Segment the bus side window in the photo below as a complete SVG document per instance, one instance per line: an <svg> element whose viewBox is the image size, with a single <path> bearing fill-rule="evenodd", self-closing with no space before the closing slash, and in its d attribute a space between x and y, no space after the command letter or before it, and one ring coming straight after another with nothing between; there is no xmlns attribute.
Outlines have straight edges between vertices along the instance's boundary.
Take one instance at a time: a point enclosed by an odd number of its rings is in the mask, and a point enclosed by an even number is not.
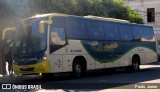
<svg viewBox="0 0 160 92"><path fill-rule="evenodd" d="M64 28L51 28L51 45L65 45L65 40L66 42L65 38L65 35Z"/></svg>
<svg viewBox="0 0 160 92"><path fill-rule="evenodd" d="M106 36L106 40L121 40L118 28L118 25L116 23L112 23L108 22L109 23L105 23L104 26L105 34Z"/></svg>
<svg viewBox="0 0 160 92"><path fill-rule="evenodd" d="M68 19L66 26L66 28L67 38L74 39L87 39L87 27L86 29L87 25L86 27L86 21L85 20L70 18L72 19Z"/></svg>
<svg viewBox="0 0 160 92"><path fill-rule="evenodd" d="M121 37L122 40L125 41L132 41L133 40L133 36L132 32L131 25L120 24L119 26L119 30Z"/></svg>
<svg viewBox="0 0 160 92"><path fill-rule="evenodd" d="M87 21L87 30L88 28L87 32L88 30L88 35L89 39L94 40L105 40L105 34L103 26L103 23L95 21Z"/></svg>
<svg viewBox="0 0 160 92"><path fill-rule="evenodd" d="M146 36L144 36L147 42L148 41L152 41L154 38L154 34L153 29L148 27L149 28L145 27L147 28L143 28L144 34Z"/></svg>
<svg viewBox="0 0 160 92"><path fill-rule="evenodd" d="M143 29L141 27L137 26L133 26L132 29L133 31L134 41L141 41L142 37L143 39L144 37Z"/></svg>

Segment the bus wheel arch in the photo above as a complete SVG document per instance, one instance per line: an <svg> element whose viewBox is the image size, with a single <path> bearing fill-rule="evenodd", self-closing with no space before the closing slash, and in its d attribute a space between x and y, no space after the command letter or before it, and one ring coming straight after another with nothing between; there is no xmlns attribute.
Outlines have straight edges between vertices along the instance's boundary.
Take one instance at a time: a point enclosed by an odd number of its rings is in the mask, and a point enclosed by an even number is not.
<svg viewBox="0 0 160 92"><path fill-rule="evenodd" d="M87 64L86 60L84 56L76 56L73 61L72 66L72 72L73 76L78 77L82 77L86 71L87 69Z"/></svg>
<svg viewBox="0 0 160 92"><path fill-rule="evenodd" d="M134 54L132 58L131 70L132 69L134 71L138 71L140 68L141 60L139 55L138 54Z"/></svg>

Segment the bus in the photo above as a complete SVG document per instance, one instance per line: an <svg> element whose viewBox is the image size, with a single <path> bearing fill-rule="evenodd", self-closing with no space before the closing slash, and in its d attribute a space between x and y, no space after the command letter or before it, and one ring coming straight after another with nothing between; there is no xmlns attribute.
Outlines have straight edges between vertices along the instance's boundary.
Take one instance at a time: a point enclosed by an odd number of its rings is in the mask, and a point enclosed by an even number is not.
<svg viewBox="0 0 160 92"><path fill-rule="evenodd" d="M14 70L15 74L30 74L41 73L42 77L46 78L53 74L58 73L71 72L74 76L79 77L83 75L88 71L98 69L112 68L121 67L128 67L129 70L137 71L140 69L140 65L155 62L157 61L156 46L155 38L153 30L151 26L136 24L134 24L122 21L114 20L112 21L105 18L100 18L80 16L70 15L55 13L45 14L38 15L22 20L16 27L14 42L14 50L13 54L14 64Z"/></svg>

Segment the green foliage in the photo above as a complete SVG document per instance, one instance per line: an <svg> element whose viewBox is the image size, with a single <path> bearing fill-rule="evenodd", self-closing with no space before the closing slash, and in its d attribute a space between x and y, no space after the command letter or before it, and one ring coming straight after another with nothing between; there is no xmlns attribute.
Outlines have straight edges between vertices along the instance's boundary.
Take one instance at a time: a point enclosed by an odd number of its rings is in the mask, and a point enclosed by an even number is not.
<svg viewBox="0 0 160 92"><path fill-rule="evenodd" d="M3 14L4 10L5 12L9 11L10 13L11 11L12 16L15 16L19 18L24 18L32 16L36 14L49 13L53 13L53 12L69 14L82 16L89 15L99 16L104 17L108 17L122 19L128 20L131 22L139 23L143 23L143 21L140 14L139 14L131 8L122 0L1 0L1 3L4 3L0 6L2 7L6 7L2 9L0 7L0 10ZM10 16L9 14L8 17Z"/></svg>
<svg viewBox="0 0 160 92"><path fill-rule="evenodd" d="M40 12L44 13L48 13L55 12L69 14L77 15L82 16L91 15L104 17L108 17L122 19L128 20L133 23L143 23L143 21L140 14L135 11L131 8L122 0L41 0L40 5L40 6L44 6L39 10L43 10Z"/></svg>
<svg viewBox="0 0 160 92"><path fill-rule="evenodd" d="M130 7L122 0L103 0L103 5L105 8L109 16L109 17L113 18L124 19L130 21L132 23L141 23L139 24L143 23L143 21L140 14L138 13Z"/></svg>

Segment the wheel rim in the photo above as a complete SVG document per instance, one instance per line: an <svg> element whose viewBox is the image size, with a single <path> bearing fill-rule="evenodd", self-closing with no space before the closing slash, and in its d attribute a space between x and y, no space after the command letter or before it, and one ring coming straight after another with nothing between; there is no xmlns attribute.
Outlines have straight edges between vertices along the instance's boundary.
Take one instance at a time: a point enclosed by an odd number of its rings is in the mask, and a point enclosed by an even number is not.
<svg viewBox="0 0 160 92"><path fill-rule="evenodd" d="M75 67L75 70L77 74L80 74L81 72L81 67L78 63Z"/></svg>
<svg viewBox="0 0 160 92"><path fill-rule="evenodd" d="M139 63L136 61L134 61L132 67L133 65L134 70L138 70L139 68Z"/></svg>

